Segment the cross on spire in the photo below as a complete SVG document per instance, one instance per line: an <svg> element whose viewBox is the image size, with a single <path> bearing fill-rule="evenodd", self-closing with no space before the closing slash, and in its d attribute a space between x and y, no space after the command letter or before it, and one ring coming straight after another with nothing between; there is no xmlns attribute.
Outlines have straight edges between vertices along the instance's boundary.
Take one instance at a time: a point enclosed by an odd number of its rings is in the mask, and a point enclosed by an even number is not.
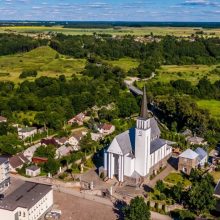
<svg viewBox="0 0 220 220"><path fill-rule="evenodd" d="M147 119L148 117L147 101L146 90L145 86L144 85L143 92L143 96L142 100L141 109L140 117L144 119Z"/></svg>

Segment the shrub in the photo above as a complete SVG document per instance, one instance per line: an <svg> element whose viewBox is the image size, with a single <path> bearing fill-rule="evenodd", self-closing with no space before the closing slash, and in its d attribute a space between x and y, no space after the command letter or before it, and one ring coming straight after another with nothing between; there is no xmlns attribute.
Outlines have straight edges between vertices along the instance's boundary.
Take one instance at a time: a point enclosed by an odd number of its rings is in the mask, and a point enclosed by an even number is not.
<svg viewBox="0 0 220 220"><path fill-rule="evenodd" d="M23 79L22 78L32 77L36 77L37 75L37 71L35 70L23 70L19 77L19 78Z"/></svg>

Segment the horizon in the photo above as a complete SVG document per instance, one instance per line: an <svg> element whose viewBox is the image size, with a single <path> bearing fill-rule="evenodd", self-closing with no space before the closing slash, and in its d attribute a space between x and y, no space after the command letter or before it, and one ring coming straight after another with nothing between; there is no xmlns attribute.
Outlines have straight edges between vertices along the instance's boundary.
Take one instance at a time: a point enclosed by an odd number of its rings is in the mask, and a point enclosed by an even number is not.
<svg viewBox="0 0 220 220"><path fill-rule="evenodd" d="M74 0L74 2L70 0L61 1L59 0L7 0L2 0L0 3L0 20L11 21L58 21L79 21L83 22L96 21L123 22L121 21L130 22L176 22L196 22L200 21L205 22L220 22L220 0L168 0L165 2L162 0L158 0L154 1L150 0L145 1L141 0L136 1L134 0L99 0L95 1L87 0Z"/></svg>

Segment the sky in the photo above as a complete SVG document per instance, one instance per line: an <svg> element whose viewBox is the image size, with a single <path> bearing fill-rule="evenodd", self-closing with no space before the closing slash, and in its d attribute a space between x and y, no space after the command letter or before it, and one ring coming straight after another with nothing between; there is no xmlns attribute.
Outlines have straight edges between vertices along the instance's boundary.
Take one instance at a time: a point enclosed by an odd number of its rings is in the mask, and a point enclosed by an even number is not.
<svg viewBox="0 0 220 220"><path fill-rule="evenodd" d="M202 21L206 22L213 21L220 22L220 0L0 0L0 20L38 20L71 21L193 21Z"/></svg>

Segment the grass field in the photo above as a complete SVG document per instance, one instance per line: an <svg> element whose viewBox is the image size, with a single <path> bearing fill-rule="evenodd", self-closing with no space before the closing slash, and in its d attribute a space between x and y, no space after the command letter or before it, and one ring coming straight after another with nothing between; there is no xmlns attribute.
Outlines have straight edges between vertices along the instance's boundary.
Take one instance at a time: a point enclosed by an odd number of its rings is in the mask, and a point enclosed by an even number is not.
<svg viewBox="0 0 220 220"><path fill-rule="evenodd" d="M117 66L121 68L127 72L128 71L133 68L134 68L138 67L139 63L137 60L130 58L122 58L122 59L111 61L106 61L109 63L114 66Z"/></svg>
<svg viewBox="0 0 220 220"><path fill-rule="evenodd" d="M0 80L10 80L16 82L22 81L19 78L20 73L24 70L33 69L38 71L38 76L48 76L55 77L65 73L66 77L70 77L74 74L76 74L80 72L84 69L86 60L82 59L75 59L71 57L60 55L56 59L57 52L49 47L45 46L44 47L40 47L29 52L20 54L5 56L0 57Z"/></svg>
<svg viewBox="0 0 220 220"><path fill-rule="evenodd" d="M101 28L64 28L61 26L46 27L42 26L18 26L14 27L0 27L0 33L10 32L11 33L23 33L27 34L42 33L54 32L66 34L71 35L91 35L95 32L98 34L102 34L123 35L127 35L127 34L139 36L148 35L152 33L154 33L154 35L160 35L164 36L168 34L170 35L181 36L190 36L193 34L195 34L198 29L199 28L185 27L136 27L138 28L132 27L121 27L116 29L112 28L103 29ZM199 29L199 30L203 30L206 34L205 36L210 36L211 33L215 33L214 37L215 36L220 36L220 29Z"/></svg>
<svg viewBox="0 0 220 220"><path fill-rule="evenodd" d="M211 66L203 65L184 65L180 66L174 65L165 65L167 66L163 66L158 70L158 73L154 78L149 81L154 82L159 82L168 83L173 80L175 80L182 79L190 81L193 85L197 84L199 80L205 76L209 76L208 77L211 81L212 82L219 80L220 75L210 73L210 72L217 67L215 65ZM142 86L143 82L138 82L142 88Z"/></svg>
<svg viewBox="0 0 220 220"><path fill-rule="evenodd" d="M217 118L220 119L220 101L214 100L200 100L198 101L197 102L198 106L202 109L204 109L208 110L213 118Z"/></svg>
<svg viewBox="0 0 220 220"><path fill-rule="evenodd" d="M170 173L164 180L164 182L172 185L175 185L180 182L181 183L183 183L184 187L187 187L191 185L191 182L187 179L183 177L184 176L180 174L182 173Z"/></svg>
<svg viewBox="0 0 220 220"><path fill-rule="evenodd" d="M212 172L211 173L211 174L213 177L216 184L219 182L220 178L220 172L218 171L214 171Z"/></svg>

